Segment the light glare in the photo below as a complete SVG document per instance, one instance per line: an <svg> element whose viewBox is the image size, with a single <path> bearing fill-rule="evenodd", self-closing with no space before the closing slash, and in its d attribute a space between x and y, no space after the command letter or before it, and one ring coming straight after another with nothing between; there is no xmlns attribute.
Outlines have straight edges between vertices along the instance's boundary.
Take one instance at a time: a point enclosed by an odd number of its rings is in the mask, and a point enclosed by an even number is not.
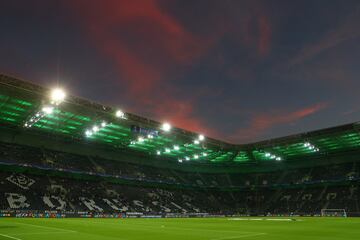
<svg viewBox="0 0 360 240"><path fill-rule="evenodd" d="M92 135L92 132L89 130L88 129L85 133L86 136L89 137Z"/></svg>
<svg viewBox="0 0 360 240"><path fill-rule="evenodd" d="M164 123L162 126L162 130L166 132L169 132L171 129L171 125L168 123Z"/></svg>
<svg viewBox="0 0 360 240"><path fill-rule="evenodd" d="M42 108L42 111L46 114L52 114L54 109L52 106L46 106Z"/></svg>
<svg viewBox="0 0 360 240"><path fill-rule="evenodd" d="M200 140L198 141L203 141L205 139L204 135L200 134L198 138Z"/></svg>
<svg viewBox="0 0 360 240"><path fill-rule="evenodd" d="M56 88L52 90L51 93L50 97L52 102L57 105L64 101L66 96L66 94L63 89L58 88Z"/></svg>
<svg viewBox="0 0 360 240"><path fill-rule="evenodd" d="M121 110L117 110L115 114L116 116L116 117L124 119L125 117L125 113Z"/></svg>

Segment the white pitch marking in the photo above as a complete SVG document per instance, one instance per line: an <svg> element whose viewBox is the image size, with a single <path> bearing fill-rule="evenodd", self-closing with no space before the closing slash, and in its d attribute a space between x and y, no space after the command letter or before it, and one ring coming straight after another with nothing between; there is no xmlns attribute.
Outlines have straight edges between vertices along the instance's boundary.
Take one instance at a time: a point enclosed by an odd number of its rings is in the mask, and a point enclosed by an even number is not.
<svg viewBox="0 0 360 240"><path fill-rule="evenodd" d="M14 237L8 235L2 234L0 234L0 236L1 236L12 239L17 240L22 240L22 239Z"/></svg>
<svg viewBox="0 0 360 240"><path fill-rule="evenodd" d="M12 222L15 224L25 225L32 226L40 228L56 230L58 230L66 232L72 232L74 233L78 231L71 230L60 228L53 227L43 226L38 225L34 224L22 223L16 222Z"/></svg>
<svg viewBox="0 0 360 240"><path fill-rule="evenodd" d="M266 233L259 233L255 234L251 234L236 236L228 237L214 238L210 240L225 240L236 239L248 237L260 236L261 235L266 235Z"/></svg>
<svg viewBox="0 0 360 240"><path fill-rule="evenodd" d="M50 234L69 234L74 232L57 231L52 231L54 232L49 231L45 231L43 232L36 232L26 233L22 233L10 234L15 236L26 235L35 235Z"/></svg>
<svg viewBox="0 0 360 240"><path fill-rule="evenodd" d="M293 219L287 218L230 218L227 220L234 221L293 221Z"/></svg>
<svg viewBox="0 0 360 240"><path fill-rule="evenodd" d="M291 219L273 219L269 218L271 219L266 219L264 220L271 221L294 221Z"/></svg>
<svg viewBox="0 0 360 240"><path fill-rule="evenodd" d="M227 220L238 221L261 221L265 219L257 218L232 218Z"/></svg>

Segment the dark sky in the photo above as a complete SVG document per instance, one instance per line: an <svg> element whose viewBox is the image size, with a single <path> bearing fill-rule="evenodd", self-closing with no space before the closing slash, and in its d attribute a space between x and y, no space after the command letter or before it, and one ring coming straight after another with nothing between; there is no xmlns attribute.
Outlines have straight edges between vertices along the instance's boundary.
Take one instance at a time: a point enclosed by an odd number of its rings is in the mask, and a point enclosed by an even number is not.
<svg viewBox="0 0 360 240"><path fill-rule="evenodd" d="M360 1L311 0L283 1L272 0L260 1L248 0L102 0L24 1L12 0L0 2L0 71L50 87L58 82L72 94L93 100L160 121L169 121L175 126L204 133L205 135L236 143L250 142L333 126L360 120Z"/></svg>

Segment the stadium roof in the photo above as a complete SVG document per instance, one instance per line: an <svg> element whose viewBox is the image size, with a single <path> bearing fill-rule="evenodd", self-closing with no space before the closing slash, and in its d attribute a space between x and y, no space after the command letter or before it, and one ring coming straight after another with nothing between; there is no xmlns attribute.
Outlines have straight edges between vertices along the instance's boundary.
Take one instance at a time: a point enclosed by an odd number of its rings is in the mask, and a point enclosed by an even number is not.
<svg viewBox="0 0 360 240"><path fill-rule="evenodd" d="M161 123L110 107L72 96L67 96L62 103L62 93L58 92L51 98L51 90L5 75L0 74L0 122L3 127L16 129L22 131L64 138L79 142L90 142L138 154L142 154L153 158L164 159L169 159L182 163L215 163L238 164L285 161L322 158L341 153L360 151L360 122L345 125L286 137L248 144L236 145L202 136L196 133L174 127L168 132Z"/></svg>

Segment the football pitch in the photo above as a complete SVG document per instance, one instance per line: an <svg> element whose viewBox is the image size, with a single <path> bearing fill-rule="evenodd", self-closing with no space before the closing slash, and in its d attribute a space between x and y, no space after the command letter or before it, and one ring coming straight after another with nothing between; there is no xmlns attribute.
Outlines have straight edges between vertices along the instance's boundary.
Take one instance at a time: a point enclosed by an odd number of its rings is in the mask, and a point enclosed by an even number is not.
<svg viewBox="0 0 360 240"><path fill-rule="evenodd" d="M113 239L126 240L141 240L145 239L156 240L228 240L234 240L238 239L249 240L299 240L304 240L308 239L317 240L354 240L360 238L360 218L296 218L295 221L285 218L239 218L231 219L227 218L197 219L93 219L36 219L2 218L0 221L0 239L9 240L58 240L102 240L100 239L109 240Z"/></svg>

